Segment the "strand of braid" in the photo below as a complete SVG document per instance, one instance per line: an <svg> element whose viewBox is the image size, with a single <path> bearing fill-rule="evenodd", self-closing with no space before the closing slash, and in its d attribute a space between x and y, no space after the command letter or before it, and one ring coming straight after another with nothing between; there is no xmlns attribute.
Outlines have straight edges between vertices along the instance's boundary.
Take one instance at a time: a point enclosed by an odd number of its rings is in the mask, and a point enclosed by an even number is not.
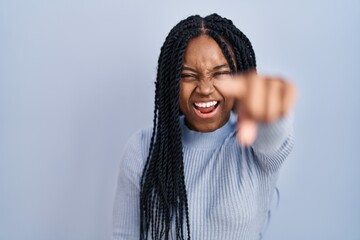
<svg viewBox="0 0 360 240"><path fill-rule="evenodd" d="M185 51L189 40L201 34L207 34L217 42L227 60L232 71L242 71L256 66L255 56L250 42L244 34L234 26L230 20L223 18L215 13L204 18L197 15L188 17L177 24L170 32L166 38L161 50L158 62L157 76L155 84L155 103L152 136L150 141L149 152L143 171L140 183L140 240L147 240L150 234L151 239L158 240L163 239L168 240L175 227L176 240L190 239L190 220L187 194L186 190L180 125L179 118L179 84ZM187 224L184 229L184 220Z"/></svg>
<svg viewBox="0 0 360 240"><path fill-rule="evenodd" d="M236 64L238 67L237 71L241 72L247 70L251 68L256 68L256 60L254 51L251 43L244 33L243 33L237 28L233 24L231 20L221 17L215 13L205 17L205 24L206 28L210 29L216 32L221 36L226 39L232 48L235 55Z"/></svg>
<svg viewBox="0 0 360 240"><path fill-rule="evenodd" d="M155 96L154 124L152 137L150 143L149 155L146 162L141 180L140 205L140 239L148 239L149 232L152 239L169 239L170 230L172 230L172 223L175 217L176 233L176 239L184 239L183 223L185 214L187 233L187 239L190 239L190 233L188 208L184 176L184 172L182 152L181 135L179 121L178 101L180 76L182 66L183 58L187 43L189 39L200 33L194 30L199 29L200 17L194 16L182 21L171 30L162 48L158 62L158 69Z"/></svg>

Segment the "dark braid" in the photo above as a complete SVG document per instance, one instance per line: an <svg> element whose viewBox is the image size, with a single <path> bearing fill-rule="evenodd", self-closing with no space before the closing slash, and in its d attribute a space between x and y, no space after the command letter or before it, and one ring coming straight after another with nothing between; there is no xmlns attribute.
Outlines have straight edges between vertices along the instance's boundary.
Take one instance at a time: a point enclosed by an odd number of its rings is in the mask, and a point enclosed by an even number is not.
<svg viewBox="0 0 360 240"><path fill-rule="evenodd" d="M205 17L205 27L214 31L227 40L232 48L235 55L238 67L238 71L245 71L251 68L256 68L256 63L255 54L250 41L239 29L234 26L231 20L221 17L215 13Z"/></svg>
<svg viewBox="0 0 360 240"><path fill-rule="evenodd" d="M234 73L235 69L236 71L233 59L230 53L229 47L228 46L221 38L217 33L211 30L208 30L207 33L210 36L216 41L222 50L223 54L224 54L226 59L229 64L231 71L233 71Z"/></svg>
<svg viewBox="0 0 360 240"><path fill-rule="evenodd" d="M215 13L204 18L197 15L188 17L177 24L170 32L162 46L158 62L155 96L155 104L152 136L150 142L149 153L143 171L141 179L140 206L140 240L148 239L149 235L155 240L168 239L174 230L177 239L190 239L190 219L187 193L185 183L185 179L181 135L181 129L179 119L179 98L180 90L179 86L185 53L189 40L203 34L209 35L217 42L227 60L232 71L242 71L256 67L255 56L250 42L243 33L236 28L230 20L223 18ZM184 220L187 225L184 227Z"/></svg>

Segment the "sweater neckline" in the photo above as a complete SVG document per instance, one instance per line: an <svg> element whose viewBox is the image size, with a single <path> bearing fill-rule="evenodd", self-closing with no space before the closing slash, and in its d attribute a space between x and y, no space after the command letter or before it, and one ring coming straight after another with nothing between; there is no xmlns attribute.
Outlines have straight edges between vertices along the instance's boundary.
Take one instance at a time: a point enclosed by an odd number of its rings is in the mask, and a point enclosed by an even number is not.
<svg viewBox="0 0 360 240"><path fill-rule="evenodd" d="M222 145L225 139L235 128L236 118L235 114L231 112L230 116L227 122L221 127L211 132L199 132L191 129L186 126L184 116L180 116L180 124L182 132L182 140L183 146L192 148L201 149L214 149Z"/></svg>

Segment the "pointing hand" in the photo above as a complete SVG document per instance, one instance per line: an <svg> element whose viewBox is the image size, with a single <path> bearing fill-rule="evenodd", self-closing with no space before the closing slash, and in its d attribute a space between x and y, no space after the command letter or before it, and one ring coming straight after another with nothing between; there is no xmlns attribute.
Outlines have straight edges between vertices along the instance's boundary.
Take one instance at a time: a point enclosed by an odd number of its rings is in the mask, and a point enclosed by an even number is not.
<svg viewBox="0 0 360 240"><path fill-rule="evenodd" d="M290 112L294 105L297 93L296 87L286 79L279 77L260 75L253 70L245 73L235 74L230 77L214 83L215 86L228 94L232 95L236 100L236 108L238 116L238 133L237 137L241 145L249 146L255 141L257 133L257 123L265 123L269 124L273 123Z"/></svg>

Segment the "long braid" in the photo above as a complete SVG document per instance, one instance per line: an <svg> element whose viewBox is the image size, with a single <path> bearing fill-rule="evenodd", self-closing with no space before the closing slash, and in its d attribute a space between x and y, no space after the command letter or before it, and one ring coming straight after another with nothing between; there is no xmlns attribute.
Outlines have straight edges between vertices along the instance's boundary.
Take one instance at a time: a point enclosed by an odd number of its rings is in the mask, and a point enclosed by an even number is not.
<svg viewBox="0 0 360 240"><path fill-rule="evenodd" d="M185 184L183 174L175 174L179 167L177 163L182 161L182 155L178 156L179 149L182 154L181 135L176 131L171 130L178 125L178 109L171 111L178 103L178 97L175 96L178 86L173 82L179 82L180 79L174 79L174 74L178 65L182 63L184 52L188 41L192 36L190 31L185 34L189 35L185 41L179 41L185 29L195 29L196 17L194 17L189 21L184 21L172 30L165 42L162 48L158 63L159 65L156 87L158 95L155 100L155 111L157 120L154 120L154 124L158 123L153 129L153 135L151 140L148 158L146 163L141 181L141 194L140 198L141 216L141 239L147 239L149 228L151 228L151 237L154 239L160 239L164 233L167 240L171 226L171 222L174 212L178 211L187 206L179 206L185 203L179 199L180 192L184 192L181 188L185 189ZM175 220L179 223L183 223L183 218ZM177 233L182 225L178 225ZM175 214L181 218L182 214ZM180 52L181 47L184 51ZM171 62L176 64L168 64Z"/></svg>
<svg viewBox="0 0 360 240"><path fill-rule="evenodd" d="M184 239L182 230L183 226L183 219L184 213L183 211L185 207L185 212L187 227L188 239L190 239L190 234L189 217L188 210L187 195L185 183L184 178L184 168L183 161L177 161L175 171L176 169L176 175L181 176L178 178L174 189L180 192L179 201L184 203L184 208L182 207L179 208L179 218L180 220L177 227L177 234L180 233L181 239ZM181 62L179 61L176 66L176 78L177 80L174 89L174 95L179 96L179 82L181 78L181 71L183 67L183 63L183 59L188 41L195 36L197 36L202 32L199 30L194 30L193 32L189 32L185 37L182 45L179 49L178 58L182 60ZM182 148L177 148L173 153L173 159L183 159ZM177 125L173 125L173 128L171 132L177 136L181 136L181 129L179 124L175 124ZM175 116L179 114L177 110L179 105L179 97L175 98L174 99L174 105L172 109ZM175 146L182 146L181 137L179 138L175 138L174 142ZM177 190L177 185L179 187Z"/></svg>
<svg viewBox="0 0 360 240"><path fill-rule="evenodd" d="M210 36L215 40L222 50L223 53L226 59L230 66L231 71L235 71L236 68L235 67L234 62L231 55L229 48L227 45L221 38L217 33L211 30L208 30L207 33Z"/></svg>
<svg viewBox="0 0 360 240"><path fill-rule="evenodd" d="M205 17L205 27L212 30L216 32L220 35L227 40L232 47L235 54L238 67L238 71L244 71L256 67L256 61L255 54L250 41L246 36L246 35L233 25L232 21L228 19L221 17L215 13Z"/></svg>
<svg viewBox="0 0 360 240"><path fill-rule="evenodd" d="M168 240L175 229L176 239L185 239L190 240L190 219L187 193L186 189L179 114L179 98L180 90L179 85L185 52L190 39L203 34L209 35L218 43L232 71L243 70L256 66L255 58L250 41L230 21L215 14L202 18L198 15L192 16L178 23L170 32L166 38L161 50L159 58L156 82L154 114L152 136L150 141L149 152L143 171L141 179L140 202L140 240L145 240L149 238L157 240L163 239Z"/></svg>

